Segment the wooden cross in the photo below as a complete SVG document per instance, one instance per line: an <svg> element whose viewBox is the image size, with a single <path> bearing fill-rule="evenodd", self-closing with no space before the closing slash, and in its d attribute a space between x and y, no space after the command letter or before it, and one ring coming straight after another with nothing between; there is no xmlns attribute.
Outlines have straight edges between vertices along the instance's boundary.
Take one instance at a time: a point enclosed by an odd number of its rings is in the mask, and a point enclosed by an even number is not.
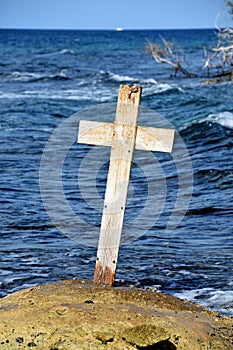
<svg viewBox="0 0 233 350"><path fill-rule="evenodd" d="M168 152L171 153L173 145L174 135L174 130L137 126L137 122L142 88L139 86L133 86L121 85L119 90L117 107L115 120L114 124L108 123L80 120L79 127L78 143L94 145L111 146L110 162L103 211L94 278L94 284L102 284L112 286L114 282L122 229L131 167L132 160L134 149L138 150Z"/></svg>

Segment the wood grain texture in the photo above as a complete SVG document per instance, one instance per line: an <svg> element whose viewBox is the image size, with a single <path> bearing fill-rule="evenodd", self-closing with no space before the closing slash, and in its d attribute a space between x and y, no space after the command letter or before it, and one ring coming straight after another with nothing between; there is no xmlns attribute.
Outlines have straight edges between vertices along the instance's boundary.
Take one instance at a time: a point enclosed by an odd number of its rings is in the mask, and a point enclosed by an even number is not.
<svg viewBox="0 0 233 350"><path fill-rule="evenodd" d="M93 145L104 146L111 146L112 144L113 134L114 128L114 124L110 123L107 123L91 121L81 120L79 123L78 143Z"/></svg>
<svg viewBox="0 0 233 350"><path fill-rule="evenodd" d="M119 91L117 108L113 136L108 176L103 212L98 249L96 267L94 275L94 283L112 285L114 281L119 249L128 188L131 165L136 136L136 128L140 101L141 91L141 87L136 87L133 93L131 87L121 85Z"/></svg>
<svg viewBox="0 0 233 350"><path fill-rule="evenodd" d="M155 128L149 127L138 126L137 131L136 142L135 149L139 150L150 151L164 152L171 153L173 145L175 132L174 130L170 129Z"/></svg>
<svg viewBox="0 0 233 350"><path fill-rule="evenodd" d="M117 107L115 120L114 124L108 123L88 121L80 121L79 128L78 142L93 145L111 146L110 162L109 167L102 219L100 233L94 279L94 284L102 284L111 286L114 282L122 229L129 182L130 178L130 173L134 149L148 151L171 152L175 134L174 130L145 127L137 125L141 93L142 89L138 86L133 86L121 85L119 90Z"/></svg>
<svg viewBox="0 0 233 350"><path fill-rule="evenodd" d="M136 138L135 149L138 150L150 151L165 152L171 153L173 145L174 139L175 131L171 129L166 129L138 126L136 129ZM86 144L104 146L112 146L113 140L113 136L114 132L119 132L118 129L122 126L117 124L89 121L81 120L79 126L79 130L78 143L82 143Z"/></svg>

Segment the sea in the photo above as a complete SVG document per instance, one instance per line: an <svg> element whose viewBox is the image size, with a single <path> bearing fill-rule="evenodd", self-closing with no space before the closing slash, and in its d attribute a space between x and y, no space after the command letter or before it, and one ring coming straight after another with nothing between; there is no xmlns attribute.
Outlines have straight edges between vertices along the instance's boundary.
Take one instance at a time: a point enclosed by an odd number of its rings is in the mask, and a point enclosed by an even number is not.
<svg viewBox="0 0 233 350"><path fill-rule="evenodd" d="M121 84L142 86L142 94L138 125L174 129L176 133L173 153L134 151L128 199L125 213L123 234L118 258L115 283L116 287L133 287L153 289L195 302L225 315L233 316L233 238L232 206L233 170L232 158L233 146L233 84L226 81L210 83L212 73L204 68L206 57L217 44L216 29L192 30L0 30L0 173L0 297L24 288L65 279L89 280L93 279L110 152L110 147L94 146L77 143L79 123L82 119L99 122L114 122L118 92ZM173 48L195 75L186 79L180 72L175 77L173 68L165 64L159 64L147 54L146 47L148 43L160 43L164 39L173 43Z"/></svg>

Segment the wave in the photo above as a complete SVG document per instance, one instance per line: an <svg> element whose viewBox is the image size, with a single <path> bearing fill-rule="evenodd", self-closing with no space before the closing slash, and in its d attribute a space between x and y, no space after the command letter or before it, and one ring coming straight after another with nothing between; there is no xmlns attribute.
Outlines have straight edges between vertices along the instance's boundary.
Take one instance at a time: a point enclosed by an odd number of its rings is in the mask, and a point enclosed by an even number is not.
<svg viewBox="0 0 233 350"><path fill-rule="evenodd" d="M85 101L84 100L99 102L110 102L116 99L119 83L133 84L142 85L142 98L152 97L151 96L176 90L180 90L179 87L165 83L160 83L153 78L141 79L135 78L131 76L118 74L110 71L103 71L101 70L90 77L91 76L84 77L80 82L80 76L76 81L76 88L67 90L55 91L50 90L50 96L45 96L47 91L33 91L32 89L28 92L24 92L20 94L20 97L27 97L31 93L36 97L37 92L39 99L43 94L43 98L73 99ZM12 82L33 83L37 82L46 83L56 81L63 81L73 79L66 75L64 71L60 70L59 74L44 74L29 72L25 72L15 71L6 76L6 80ZM14 98L12 94L8 95L0 93L0 98Z"/></svg>
<svg viewBox="0 0 233 350"><path fill-rule="evenodd" d="M87 89L78 90L78 89L59 91L52 90L47 89L41 90L26 90L20 93L14 92L0 92L0 99L18 100L21 99L31 99L56 100L70 100L83 101L106 102L111 102L113 99L113 94L109 93L110 94L104 93L100 93Z"/></svg>
<svg viewBox="0 0 233 350"><path fill-rule="evenodd" d="M110 71L101 71L97 73L97 77L100 78L100 81L109 82L125 83L130 82L133 84L137 84L142 86L142 91L143 97L147 97L152 96L156 94L163 93L163 92L175 90L182 91L182 89L174 85L172 85L165 83L160 83L153 78L141 79L136 78L126 75L122 75L114 73Z"/></svg>
<svg viewBox="0 0 233 350"><path fill-rule="evenodd" d="M139 80L139 84L143 87L143 89L142 93L143 97L150 97L161 93L177 91L182 92L183 90L179 87L176 85L160 82L159 82L153 78L149 78L145 79Z"/></svg>
<svg viewBox="0 0 233 350"><path fill-rule="evenodd" d="M227 315L231 316L233 312L233 291L231 290L225 290L227 291L212 289L214 288L203 288L201 289L188 290L184 291L175 293L174 296L175 296L182 299L187 299L187 300L201 304L205 307L212 309L221 313L225 315Z"/></svg>
<svg viewBox="0 0 233 350"><path fill-rule="evenodd" d="M199 216L198 215L202 216L207 214L210 215L222 215L224 214L231 215L233 214L233 210L231 210L223 208L217 207L210 206L206 207L193 209L189 209L186 215L195 215Z"/></svg>
<svg viewBox="0 0 233 350"><path fill-rule="evenodd" d="M160 83L156 82L152 84L146 84L142 82L143 90L142 96L145 97L149 97L162 93L174 91L178 90L178 88L169 84L165 83Z"/></svg>
<svg viewBox="0 0 233 350"><path fill-rule="evenodd" d="M41 75L34 73L24 72L20 72L16 71L7 77L10 80L26 82L28 82L40 79L41 77Z"/></svg>
<svg viewBox="0 0 233 350"><path fill-rule="evenodd" d="M20 230L26 231L39 230L46 230L54 227L54 225L52 224L38 225L34 224L36 225L22 225L14 224L12 225L8 225L8 228Z"/></svg>
<svg viewBox="0 0 233 350"><path fill-rule="evenodd" d="M87 101L91 101L104 103L105 102L113 102L117 94L117 90L104 90L104 91L92 89L88 87L77 89L57 90L51 89L45 88L47 89L29 90L25 90L21 92L6 92L0 91L0 99L10 99L14 100L23 99L31 99L56 100L64 100Z"/></svg>
<svg viewBox="0 0 233 350"><path fill-rule="evenodd" d="M117 74L110 71L101 71L96 75L100 75L101 77L101 79L109 81L118 82L132 82L136 80L133 77L122 75Z"/></svg>
<svg viewBox="0 0 233 350"><path fill-rule="evenodd" d="M233 129L233 113L232 113L228 111L218 113L214 114L207 115L209 116L205 120L211 123L212 122L216 123L224 127L231 129Z"/></svg>
<svg viewBox="0 0 233 350"><path fill-rule="evenodd" d="M208 167L203 169L198 170L195 174L197 178L200 182L202 182L206 179L209 182L218 182L220 188L221 187L222 188L231 186L232 184L233 186L233 172L229 169L209 168ZM218 209L216 208L215 208L216 210Z"/></svg>
<svg viewBox="0 0 233 350"><path fill-rule="evenodd" d="M214 114L210 114L206 117L203 118L199 120L195 120L183 126L179 131L188 133L188 132L201 131L202 126L203 128L207 126L211 128L211 127L215 125L219 125L225 128L229 129L233 129L233 113L232 113L228 111L224 111Z"/></svg>
<svg viewBox="0 0 233 350"><path fill-rule="evenodd" d="M42 82L46 82L56 80L54 81L61 80L69 80L69 77L68 77L63 73L58 74L54 75L43 75L35 73L25 72L21 72L15 71L17 72L14 72L10 75L7 76L7 79L12 81L27 82L37 82L41 81Z"/></svg>
<svg viewBox="0 0 233 350"><path fill-rule="evenodd" d="M74 51L70 49L63 49L60 51L58 52L63 55L64 54L74 54Z"/></svg>
<svg viewBox="0 0 233 350"><path fill-rule="evenodd" d="M64 48L65 49L58 50L60 51L49 52L45 52L43 51L39 53L39 56L48 57L60 55L66 55L68 54L73 55L75 52L73 50Z"/></svg>

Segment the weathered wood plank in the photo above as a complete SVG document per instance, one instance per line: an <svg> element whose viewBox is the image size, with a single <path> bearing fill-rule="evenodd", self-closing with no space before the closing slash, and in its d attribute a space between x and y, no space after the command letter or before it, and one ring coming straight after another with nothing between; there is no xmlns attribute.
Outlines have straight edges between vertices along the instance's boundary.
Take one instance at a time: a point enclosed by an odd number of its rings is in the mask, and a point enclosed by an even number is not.
<svg viewBox="0 0 233 350"><path fill-rule="evenodd" d="M173 145L175 131L171 129L167 129L137 126L135 149L138 150L151 151L166 152L171 153ZM104 146L112 146L113 135L114 131L118 126L117 124L98 122L81 120L79 126L78 143L82 143L86 144Z"/></svg>
<svg viewBox="0 0 233 350"><path fill-rule="evenodd" d="M173 145L175 132L174 130L170 129L155 128L149 127L138 126L137 131L136 142L135 149L139 150L150 151L166 152L171 153Z"/></svg>
<svg viewBox="0 0 233 350"><path fill-rule="evenodd" d="M79 123L78 143L82 143L86 144L104 146L111 146L113 137L114 124L110 123L99 122L82 120Z"/></svg>
<svg viewBox="0 0 233 350"><path fill-rule="evenodd" d="M112 285L114 282L124 216L133 153L135 148L141 150L150 151L171 152L175 134L174 130L158 129L147 127L137 126L137 123L141 92L141 87L137 86L125 86L121 85L119 91L116 115L114 124L89 121L80 121L79 128L78 142L93 145L111 146L110 163L105 196L103 213L100 234L94 278L94 283L99 284Z"/></svg>
<svg viewBox="0 0 233 350"><path fill-rule="evenodd" d="M136 129L141 92L141 87L134 87L134 91L130 86L125 86L121 85L119 91L117 109L114 127L109 169L104 204L97 257L94 279L94 284L103 284L112 285L114 281L120 243L126 200L132 159L136 136Z"/></svg>

